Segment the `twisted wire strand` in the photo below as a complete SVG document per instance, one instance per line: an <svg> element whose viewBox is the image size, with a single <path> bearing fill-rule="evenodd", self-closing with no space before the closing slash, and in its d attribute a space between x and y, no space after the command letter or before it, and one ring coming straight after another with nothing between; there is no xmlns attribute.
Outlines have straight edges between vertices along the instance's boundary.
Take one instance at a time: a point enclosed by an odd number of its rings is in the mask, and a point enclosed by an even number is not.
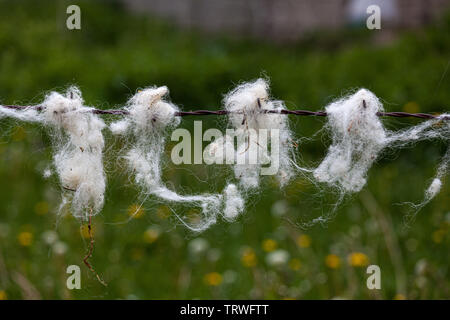
<svg viewBox="0 0 450 320"><path fill-rule="evenodd" d="M377 112L377 115L381 117L410 118L431 119L435 119L439 118L443 120L450 120L450 116L440 116L439 114L419 113L397 112ZM293 115L302 116L311 116L326 117L327 113L324 111L295 110L280 109L282 110L261 110L261 113ZM192 111L180 111L175 113L175 116L179 116L181 117L188 116L225 115L232 113L226 110L194 110ZM105 115L127 115L130 113L123 109L97 109L93 108L92 111L94 114ZM33 108L39 111L43 110L43 106L38 105L34 106L5 105L4 105L2 106L6 108L22 110L21 109Z"/></svg>

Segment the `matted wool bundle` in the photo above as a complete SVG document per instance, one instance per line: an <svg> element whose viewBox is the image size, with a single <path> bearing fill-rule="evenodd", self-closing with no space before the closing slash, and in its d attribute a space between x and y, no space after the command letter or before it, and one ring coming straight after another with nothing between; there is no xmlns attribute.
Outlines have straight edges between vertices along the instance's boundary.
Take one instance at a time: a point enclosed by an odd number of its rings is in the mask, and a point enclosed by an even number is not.
<svg viewBox="0 0 450 320"><path fill-rule="evenodd" d="M104 142L102 130L105 126L104 122L96 115L92 113L92 108L85 107L80 91L75 87L70 87L64 95L54 92L48 94L39 109L31 107L21 110L12 110L5 108L0 108L0 115L14 118L19 120L42 123L52 129L53 151L53 163L63 191L63 200L61 208L67 203L71 201L71 212L75 217L87 220L90 215L96 215L102 209L104 201L105 181L103 166L103 154Z"/></svg>
<svg viewBox="0 0 450 320"><path fill-rule="evenodd" d="M111 131L116 134L127 134L130 139L130 147L125 157L130 169L134 172L135 182L143 188L145 194L152 195L169 203L178 203L189 204L199 207L202 211L202 220L194 225L186 222L179 214L175 213L187 227L194 231L201 231L215 223L218 215L222 213L227 220L233 220L243 209L243 201L239 193L235 192L235 185L228 185L225 191L226 204L223 204L224 196L220 194L181 195L167 188L161 178L161 157L164 151L166 137L168 129L176 127L180 122L179 117L175 116L178 109L174 104L167 102L164 98L168 93L167 87L149 87L139 92L130 99L126 108L129 114L126 119L110 124Z"/></svg>
<svg viewBox="0 0 450 320"><path fill-rule="evenodd" d="M222 157L231 158L230 153L234 156L232 160L235 176L244 190L255 190L260 187L260 175L275 175L282 187L287 184L294 174L291 157L293 153L292 135L288 123L288 118L280 112L286 108L281 101L274 101L269 99L269 86L267 81L263 79L241 84L226 95L224 102L225 108L228 113L229 122L234 130L233 136L227 135L223 138L208 145L206 153L213 159L219 159L222 164ZM233 143L236 136L237 144L236 150ZM268 147L269 136L271 149L269 153ZM269 162L270 167L261 167Z"/></svg>
<svg viewBox="0 0 450 320"><path fill-rule="evenodd" d="M380 151L387 145L386 132L377 114L380 111L384 111L382 105L376 96L366 89L362 89L352 95L336 101L326 107L328 118L327 128L331 131L332 137L332 144L329 148L326 156L321 163L314 171L314 177L320 182L325 182L346 192L359 192L366 183L366 175L369 168L377 158Z"/></svg>
<svg viewBox="0 0 450 320"><path fill-rule="evenodd" d="M385 129L377 113L383 112L383 106L377 97L367 89L361 89L355 93L332 103L326 107L328 118L327 128L331 132L332 142L327 154L320 164L314 171L314 177L320 182L324 182L339 189L342 194L357 192L363 188L367 181L367 172L384 149L398 149L419 141L433 139L439 139L448 142L450 138L450 124L442 120L450 115L445 114L412 127L397 131L390 131ZM422 206L428 202L440 191L443 179L449 168L450 151L447 152L438 168L436 176L425 193L425 199L418 207Z"/></svg>

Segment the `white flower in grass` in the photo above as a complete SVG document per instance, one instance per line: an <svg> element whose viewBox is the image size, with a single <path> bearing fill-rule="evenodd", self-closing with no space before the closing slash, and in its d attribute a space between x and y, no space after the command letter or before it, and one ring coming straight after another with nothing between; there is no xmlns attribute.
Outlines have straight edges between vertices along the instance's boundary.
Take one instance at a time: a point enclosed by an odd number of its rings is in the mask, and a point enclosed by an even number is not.
<svg viewBox="0 0 450 320"><path fill-rule="evenodd" d="M198 238L191 240L188 245L188 249L190 253L194 255L198 255L203 253L209 248L209 244L206 239L201 238Z"/></svg>
<svg viewBox="0 0 450 320"><path fill-rule="evenodd" d="M216 248L212 248L208 251L207 256L208 260L212 262L217 262L220 258L222 254L221 253L220 249Z"/></svg>
<svg viewBox="0 0 450 320"><path fill-rule="evenodd" d="M52 248L54 253L57 255L62 255L66 253L68 248L68 247L65 243L61 241L57 241L53 246Z"/></svg>
<svg viewBox="0 0 450 320"><path fill-rule="evenodd" d="M223 279L224 283L230 284L235 282L236 281L238 276L236 272L237 271L231 270L226 270L223 274Z"/></svg>
<svg viewBox="0 0 450 320"><path fill-rule="evenodd" d="M55 231L51 230L47 230L42 234L42 238L47 245L53 245L58 239L58 235Z"/></svg>
<svg viewBox="0 0 450 320"><path fill-rule="evenodd" d="M288 262L290 256L288 252L287 251L282 249L278 249L267 254L266 258L266 262L269 266L278 267L284 265Z"/></svg>
<svg viewBox="0 0 450 320"><path fill-rule="evenodd" d="M289 209L288 204L286 200L278 200L272 205L271 210L272 215L277 216L281 216L285 215L288 211Z"/></svg>

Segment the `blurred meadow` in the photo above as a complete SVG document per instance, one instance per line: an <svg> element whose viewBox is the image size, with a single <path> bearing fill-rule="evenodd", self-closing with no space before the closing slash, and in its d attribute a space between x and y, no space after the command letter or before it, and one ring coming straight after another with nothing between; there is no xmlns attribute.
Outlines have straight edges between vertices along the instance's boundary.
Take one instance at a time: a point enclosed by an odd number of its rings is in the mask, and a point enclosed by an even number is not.
<svg viewBox="0 0 450 320"><path fill-rule="evenodd" d="M406 224L404 219L412 210L405 202L420 202L446 146L436 141L424 142L382 157L369 172L368 184L360 193L346 199L328 224L304 228L299 225L331 210L338 197L332 190L318 188L300 175L281 192L271 177L264 177L261 193L250 197L245 214L233 223L221 221L202 234L191 233L174 217L169 208L151 198L144 199L125 171L120 151L124 141L111 136L106 129L105 167L108 181L104 211L94 219L95 249L90 262L109 285L104 288L82 262L90 243L86 227L69 215L57 215L60 199L60 187L55 176L45 179L42 172L51 165L51 146L48 132L38 126L2 119L0 129L0 299L334 299L450 299L450 185L448 181L438 196L421 210L413 222ZM284 45L220 34L212 35L197 31L184 31L160 20L128 12L113 1L0 1L0 104L38 104L50 90L62 90L72 84L79 85L87 104L101 108L120 107L137 89L152 85L168 85L173 102L185 110L221 108L222 96L238 83L264 76L270 78L273 97L285 100L289 109L321 110L331 101L359 87L366 87L382 98L387 111L444 112L450 109L450 16L423 29L402 33L390 44L374 45L373 32L357 27L336 31L313 33L301 41ZM233 176L228 168L202 165L176 166L169 161L172 144L168 142L164 180L179 192L218 192ZM298 140L298 153L303 164L313 166L321 161L330 139L322 129L325 119L289 116ZM66 29L66 7L74 2L82 7L82 30L72 31ZM225 128L225 119L217 117L185 117L181 126L192 130L194 120L202 120L204 129L210 127ZM74 263L82 269L81 290L68 290L66 268ZM368 290L366 268L370 263L381 267L381 290ZM383 119L388 128L397 129L420 122L408 119ZM196 210L180 207L181 211L195 218Z"/></svg>

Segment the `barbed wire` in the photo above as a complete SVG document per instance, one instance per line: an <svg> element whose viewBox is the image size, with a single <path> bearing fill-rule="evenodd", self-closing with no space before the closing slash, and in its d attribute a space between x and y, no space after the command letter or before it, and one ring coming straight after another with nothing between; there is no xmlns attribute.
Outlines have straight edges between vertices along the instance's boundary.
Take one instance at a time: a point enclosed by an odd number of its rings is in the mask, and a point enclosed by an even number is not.
<svg viewBox="0 0 450 320"><path fill-rule="evenodd" d="M450 116L441 116L440 114L418 113L399 112L393 111L395 112L377 112L377 116L384 117L409 118L432 119L450 120ZM293 115L302 116L307 116L326 117L327 113L324 111L295 110L280 109L282 110L261 110L261 113ZM174 114L181 117L188 116L196 116L217 115L215 116L226 115L232 112L225 110L194 110L192 111L179 111ZM129 111L122 109L97 109L93 108L92 111L94 114L105 115L128 115ZM44 107L39 105L31 106L7 105L2 105L2 107L21 110L31 108L41 111Z"/></svg>

